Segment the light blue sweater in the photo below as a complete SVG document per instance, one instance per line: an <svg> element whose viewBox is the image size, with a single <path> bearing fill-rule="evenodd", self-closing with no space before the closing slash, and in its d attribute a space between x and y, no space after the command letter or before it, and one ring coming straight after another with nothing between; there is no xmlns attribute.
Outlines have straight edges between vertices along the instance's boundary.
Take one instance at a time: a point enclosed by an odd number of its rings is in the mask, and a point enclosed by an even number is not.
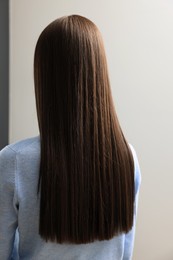
<svg viewBox="0 0 173 260"><path fill-rule="evenodd" d="M39 198L37 198L37 185L39 172L40 152L40 140L39 135L35 137L29 138L8 145L0 151L0 260L14 259L31 260L117 260L127 260L132 259L135 231L137 206L139 189L141 181L141 175L138 161L136 153L132 145L130 145L133 154L135 165L135 205L134 224L132 230L127 234L122 234L113 238L113 239L101 241L96 241L92 243L78 245L63 243L65 244L58 244L49 242L47 243L38 235L39 211Z"/></svg>

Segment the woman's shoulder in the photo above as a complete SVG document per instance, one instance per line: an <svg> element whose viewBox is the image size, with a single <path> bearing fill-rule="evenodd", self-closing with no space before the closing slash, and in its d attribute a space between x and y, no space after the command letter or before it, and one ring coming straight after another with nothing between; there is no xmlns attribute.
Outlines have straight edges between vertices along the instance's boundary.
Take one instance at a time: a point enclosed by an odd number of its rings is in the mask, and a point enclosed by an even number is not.
<svg viewBox="0 0 173 260"><path fill-rule="evenodd" d="M140 190L139 189L141 182L141 170L138 157L136 150L132 144L128 143L132 152L133 157L134 161L134 165L135 177L135 194L138 194L136 193Z"/></svg>
<svg viewBox="0 0 173 260"><path fill-rule="evenodd" d="M29 149L31 152L32 148L37 149L39 148L40 138L39 134L38 136L31 137L19 140L11 143L5 146L0 152L2 155L2 153L6 153L7 154L11 152L16 153L18 153L26 151Z"/></svg>
<svg viewBox="0 0 173 260"><path fill-rule="evenodd" d="M16 141L5 146L0 152L0 183L10 183L10 185L14 185L17 166L17 162L21 161L23 162L22 167L25 167L25 174L27 171L27 165L29 165L25 163L32 163L31 166L33 167L37 164L33 164L38 161L39 161L40 149L40 138L39 136L35 136L33 137L27 138L17 141Z"/></svg>

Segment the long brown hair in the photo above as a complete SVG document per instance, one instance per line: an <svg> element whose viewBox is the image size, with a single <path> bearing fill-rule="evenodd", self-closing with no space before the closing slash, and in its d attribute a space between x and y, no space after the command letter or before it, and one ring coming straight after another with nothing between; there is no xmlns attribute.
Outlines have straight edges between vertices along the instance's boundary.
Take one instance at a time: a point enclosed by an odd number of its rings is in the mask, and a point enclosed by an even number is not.
<svg viewBox="0 0 173 260"><path fill-rule="evenodd" d="M88 19L79 15L62 16L48 25L41 34L36 45L34 60L34 75L37 112L40 135L40 145L41 153L38 192L40 191L40 210L39 233L43 239L60 243L69 242L78 244L108 239L123 232L127 232L132 228L134 208L134 162L130 147L125 138L121 129L115 110L112 96L104 47L101 34L95 24Z"/></svg>

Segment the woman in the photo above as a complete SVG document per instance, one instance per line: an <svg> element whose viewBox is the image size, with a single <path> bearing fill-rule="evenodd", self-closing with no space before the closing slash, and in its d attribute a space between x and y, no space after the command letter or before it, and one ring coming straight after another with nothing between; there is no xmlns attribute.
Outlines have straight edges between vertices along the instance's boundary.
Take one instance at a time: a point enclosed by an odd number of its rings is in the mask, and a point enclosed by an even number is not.
<svg viewBox="0 0 173 260"><path fill-rule="evenodd" d="M141 178L139 165L136 153L132 145L127 143L120 126L114 107L108 75L107 63L101 35L96 25L87 18L77 15L72 15L59 18L47 26L40 35L36 46L34 60L34 76L36 103L40 135L13 143L5 147L0 153L0 259L4 260L12 258L41 260L46 259L66 260L87 259L107 260L112 259L131 259L133 249L138 195Z"/></svg>

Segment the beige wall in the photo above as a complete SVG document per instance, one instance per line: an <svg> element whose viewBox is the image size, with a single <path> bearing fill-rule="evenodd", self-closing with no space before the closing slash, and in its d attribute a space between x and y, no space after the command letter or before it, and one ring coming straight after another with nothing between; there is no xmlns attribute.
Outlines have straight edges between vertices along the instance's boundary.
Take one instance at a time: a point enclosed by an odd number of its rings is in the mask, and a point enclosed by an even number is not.
<svg viewBox="0 0 173 260"><path fill-rule="evenodd" d="M10 142L36 135L38 134L35 105L32 68L34 48L38 37L43 28L50 22L56 18L68 14L80 14L86 16L95 22L101 30L104 39L107 55L114 100L121 124L129 142L133 144L136 149L139 158L142 174L142 183L139 201L138 219L134 253L134 260L173 260L173 162L173 118L173 4L172 0L111 0L107 1L99 0L95 1L91 0L84 1L78 0L11 0L11 17L10 71Z"/></svg>

